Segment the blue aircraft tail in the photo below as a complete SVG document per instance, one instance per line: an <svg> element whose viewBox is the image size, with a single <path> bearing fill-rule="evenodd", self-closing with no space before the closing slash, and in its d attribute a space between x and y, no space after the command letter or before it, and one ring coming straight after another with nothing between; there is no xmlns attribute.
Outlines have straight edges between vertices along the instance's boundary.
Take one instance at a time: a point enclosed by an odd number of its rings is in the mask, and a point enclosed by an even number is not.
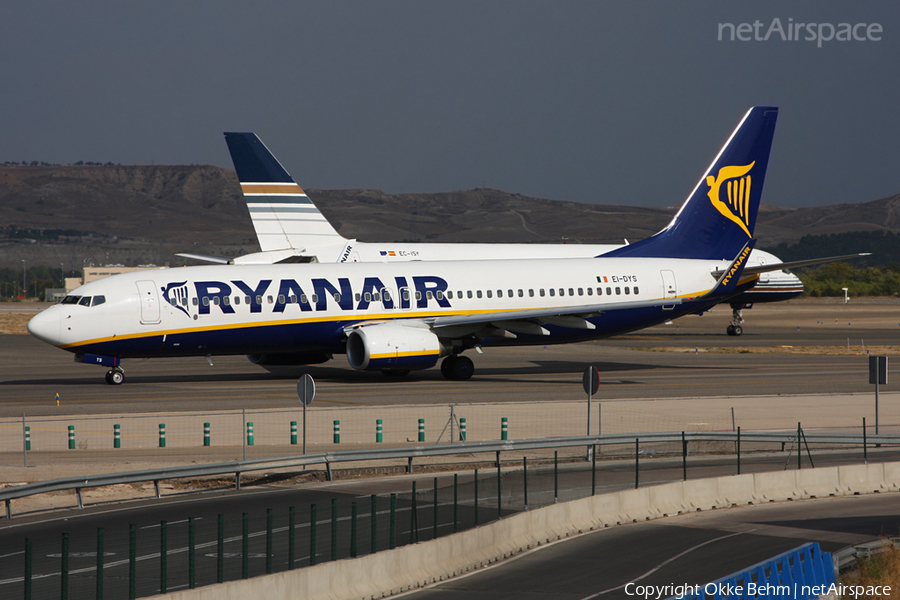
<svg viewBox="0 0 900 600"><path fill-rule="evenodd" d="M762 106L750 109L698 183L686 202L666 228L651 237L606 253L603 257L656 257L731 260L735 258L753 234L762 192L778 111L777 107Z"/></svg>

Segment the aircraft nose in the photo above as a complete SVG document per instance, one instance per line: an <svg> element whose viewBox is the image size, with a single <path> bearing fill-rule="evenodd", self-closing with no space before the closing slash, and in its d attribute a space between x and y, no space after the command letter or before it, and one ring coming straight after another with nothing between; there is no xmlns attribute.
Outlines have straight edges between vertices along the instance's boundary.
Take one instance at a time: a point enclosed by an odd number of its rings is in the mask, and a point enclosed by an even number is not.
<svg viewBox="0 0 900 600"><path fill-rule="evenodd" d="M53 306L39 313L28 322L27 329L30 334L47 343L55 345L59 343L60 338L61 318L58 306Z"/></svg>

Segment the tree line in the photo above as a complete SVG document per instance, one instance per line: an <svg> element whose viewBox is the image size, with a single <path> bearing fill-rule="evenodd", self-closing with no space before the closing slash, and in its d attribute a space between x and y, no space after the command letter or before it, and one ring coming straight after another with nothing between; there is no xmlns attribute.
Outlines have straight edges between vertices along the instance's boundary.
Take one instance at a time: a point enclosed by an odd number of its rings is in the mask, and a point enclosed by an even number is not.
<svg viewBox="0 0 900 600"><path fill-rule="evenodd" d="M806 235L794 244L780 244L765 249L786 262L822 257L845 255L868 252L870 256L813 267L798 269L796 273L804 283L806 296L843 296L842 288L849 288L849 294L856 296L900 296L900 236L892 232L872 231L821 235Z"/></svg>

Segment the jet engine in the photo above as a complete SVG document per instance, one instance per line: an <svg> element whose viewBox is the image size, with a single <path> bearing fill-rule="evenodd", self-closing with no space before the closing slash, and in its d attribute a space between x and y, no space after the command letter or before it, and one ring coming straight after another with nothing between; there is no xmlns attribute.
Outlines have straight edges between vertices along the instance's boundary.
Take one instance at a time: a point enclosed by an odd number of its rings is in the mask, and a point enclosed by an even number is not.
<svg viewBox="0 0 900 600"><path fill-rule="evenodd" d="M435 365L442 353L442 346L437 336L427 329L400 325L393 322L362 327L351 331L348 336L346 351L349 364L357 370L387 370L400 371L426 369Z"/></svg>

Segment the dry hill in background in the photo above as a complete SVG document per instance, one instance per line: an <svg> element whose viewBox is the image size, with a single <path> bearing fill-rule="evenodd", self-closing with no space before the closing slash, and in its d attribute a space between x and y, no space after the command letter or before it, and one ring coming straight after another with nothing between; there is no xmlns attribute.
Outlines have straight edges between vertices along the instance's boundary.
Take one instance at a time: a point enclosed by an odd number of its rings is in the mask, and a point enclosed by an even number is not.
<svg viewBox="0 0 900 600"><path fill-rule="evenodd" d="M67 269L80 268L84 261L128 264L180 264L176 251L231 256L256 250L255 237L234 171L208 166L106 166L18 167L0 166L0 266L20 266L23 258L31 264L66 265ZM659 230L670 220L676 209L597 205L539 199L486 188L457 192L389 195L376 190L309 190L308 194L344 236L367 241L497 242L616 243L626 238L633 242ZM762 207L756 229L762 247L799 239L802 235L880 230L900 232L900 195L870 202L797 209ZM24 233L20 230L43 230L46 234Z"/></svg>

